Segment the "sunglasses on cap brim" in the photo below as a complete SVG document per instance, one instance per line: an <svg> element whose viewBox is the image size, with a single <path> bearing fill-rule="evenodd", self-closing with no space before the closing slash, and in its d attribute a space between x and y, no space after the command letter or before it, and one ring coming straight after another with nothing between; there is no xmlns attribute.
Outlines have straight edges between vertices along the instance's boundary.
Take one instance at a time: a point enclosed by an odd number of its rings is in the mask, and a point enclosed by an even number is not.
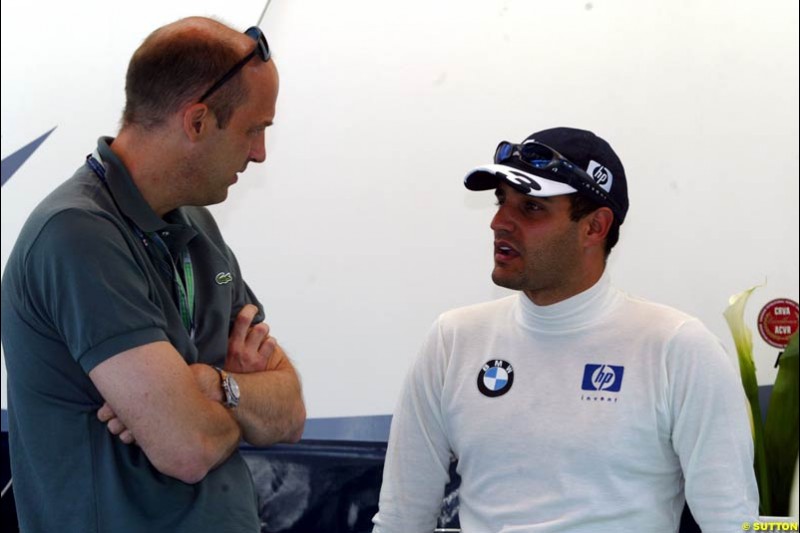
<svg viewBox="0 0 800 533"><path fill-rule="evenodd" d="M547 178L569 185L578 191L595 199L600 203L609 207L621 221L620 209L606 191L599 186L587 173L551 147L535 141L529 141L519 144L502 141L495 150L494 164L502 164L507 161L512 160L518 161L529 167L548 174Z"/></svg>

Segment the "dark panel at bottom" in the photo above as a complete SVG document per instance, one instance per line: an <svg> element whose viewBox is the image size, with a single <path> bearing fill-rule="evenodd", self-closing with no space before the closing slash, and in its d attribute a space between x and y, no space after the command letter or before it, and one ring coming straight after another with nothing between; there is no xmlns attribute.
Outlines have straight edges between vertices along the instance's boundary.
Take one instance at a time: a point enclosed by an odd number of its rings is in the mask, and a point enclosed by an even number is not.
<svg viewBox="0 0 800 533"><path fill-rule="evenodd" d="M296 445L277 446L261 449L243 447L242 452L251 470L259 495L259 510L262 522L262 533L305 533L311 531L324 531L330 533L366 533L372 530L372 518L377 511L386 447L385 443L358 443L350 444L305 441ZM455 481L448 486L439 527L458 528L457 508L458 479L453 464L450 472Z"/></svg>

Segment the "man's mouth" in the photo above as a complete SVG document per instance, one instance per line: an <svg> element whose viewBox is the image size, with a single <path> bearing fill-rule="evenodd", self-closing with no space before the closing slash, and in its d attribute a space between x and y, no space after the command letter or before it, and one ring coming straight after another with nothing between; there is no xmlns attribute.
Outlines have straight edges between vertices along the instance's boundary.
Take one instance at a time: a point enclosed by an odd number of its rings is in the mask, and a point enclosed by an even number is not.
<svg viewBox="0 0 800 533"><path fill-rule="evenodd" d="M508 261L520 256L520 253L511 245L507 242L503 241L495 241L495 260Z"/></svg>

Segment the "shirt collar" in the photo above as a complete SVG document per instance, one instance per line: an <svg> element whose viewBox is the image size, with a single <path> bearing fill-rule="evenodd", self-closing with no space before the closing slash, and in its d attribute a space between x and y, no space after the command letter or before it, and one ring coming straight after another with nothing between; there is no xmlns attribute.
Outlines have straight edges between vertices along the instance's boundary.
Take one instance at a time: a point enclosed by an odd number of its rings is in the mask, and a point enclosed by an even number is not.
<svg viewBox="0 0 800 533"><path fill-rule="evenodd" d="M101 137L98 141L97 149L94 155L105 168L105 180L107 184L115 202L123 213L127 217L144 233L158 233L173 255L177 254L197 233L192 227L182 207L165 214L163 219L159 217L146 201L122 162L110 148L113 138L109 137Z"/></svg>
<svg viewBox="0 0 800 533"><path fill-rule="evenodd" d="M524 327L540 332L561 334L584 328L607 317L620 300L620 293L612 287L608 274L604 272L600 279L590 288L565 300L551 305L543 306L536 305L523 292L518 295L519 306L516 314L518 322Z"/></svg>
<svg viewBox="0 0 800 533"><path fill-rule="evenodd" d="M123 213L145 233L160 231L166 228L168 224L156 214L143 197L123 163L111 149L110 145L114 139L110 137L102 137L98 140L97 153L100 157L100 163L104 165L106 170L106 181L115 202Z"/></svg>

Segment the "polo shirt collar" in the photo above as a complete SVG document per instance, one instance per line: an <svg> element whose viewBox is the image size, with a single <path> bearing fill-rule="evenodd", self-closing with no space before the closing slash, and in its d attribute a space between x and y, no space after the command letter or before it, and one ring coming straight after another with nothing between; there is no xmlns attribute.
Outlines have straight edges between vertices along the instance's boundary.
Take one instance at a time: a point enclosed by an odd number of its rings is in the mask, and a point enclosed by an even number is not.
<svg viewBox="0 0 800 533"><path fill-rule="evenodd" d="M115 202L126 216L145 233L156 232L163 230L169 225L157 215L145 200L124 165L109 146L114 140L110 137L101 137L98 141L97 151L106 169L106 181Z"/></svg>
<svg viewBox="0 0 800 533"><path fill-rule="evenodd" d="M113 199L124 215L144 233L157 233L167 246L175 257L197 233L181 207L166 214L163 219L157 215L146 201L122 162L110 148L113 138L109 137L101 137L98 141L97 153L105 166L106 172L105 179Z"/></svg>

